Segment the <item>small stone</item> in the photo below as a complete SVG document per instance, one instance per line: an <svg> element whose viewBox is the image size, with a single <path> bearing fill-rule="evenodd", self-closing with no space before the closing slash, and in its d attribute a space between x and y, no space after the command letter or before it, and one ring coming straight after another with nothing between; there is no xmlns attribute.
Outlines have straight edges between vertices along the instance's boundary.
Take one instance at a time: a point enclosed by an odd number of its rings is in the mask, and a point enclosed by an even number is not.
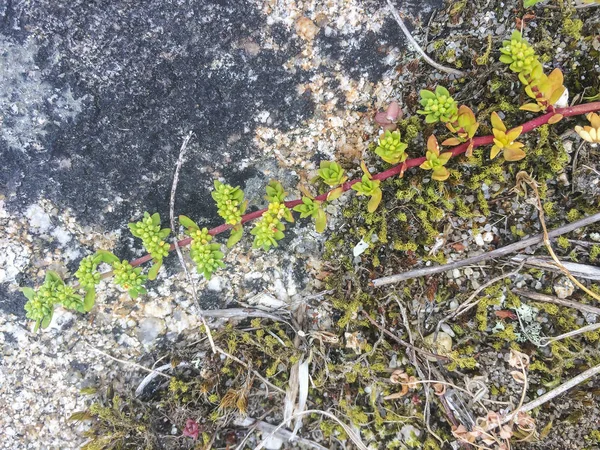
<svg viewBox="0 0 600 450"><path fill-rule="evenodd" d="M494 237L493 233L488 231L484 233L482 238L485 243L490 243L493 241Z"/></svg>
<svg viewBox="0 0 600 450"><path fill-rule="evenodd" d="M172 307L169 301L161 300L159 301L154 301L147 303L144 307L144 312L146 316L161 318L165 318L166 316L170 315L172 311Z"/></svg>
<svg viewBox="0 0 600 450"><path fill-rule="evenodd" d="M207 285L208 290L216 292L220 292L222 290L221 279L221 278L217 276L213 276Z"/></svg>
<svg viewBox="0 0 600 450"><path fill-rule="evenodd" d="M554 286L554 290L558 298L564 299L569 297L574 293L575 288L574 284L566 277L563 277L557 281Z"/></svg>
<svg viewBox="0 0 600 450"><path fill-rule="evenodd" d="M455 310L457 309L459 305L457 301L456 300L452 300L449 305L449 307L451 310Z"/></svg>
<svg viewBox="0 0 600 450"><path fill-rule="evenodd" d="M155 317L150 317L141 320L137 331L137 335L138 339L141 343L145 345L150 344L161 334L165 331L165 324L163 320Z"/></svg>
<svg viewBox="0 0 600 450"><path fill-rule="evenodd" d="M468 277L471 277L473 275L474 271L469 267L468 267L464 269L464 275Z"/></svg>
<svg viewBox="0 0 600 450"><path fill-rule="evenodd" d="M460 278L461 274L460 270L458 269L453 269L452 274L454 279Z"/></svg>
<svg viewBox="0 0 600 450"><path fill-rule="evenodd" d="M434 342L435 332L429 335L424 338L424 343L434 352L441 355L448 355L452 350L453 341L451 336L445 332L441 331L437 334L437 338ZM436 361L436 358L430 357L431 361Z"/></svg>
<svg viewBox="0 0 600 450"><path fill-rule="evenodd" d="M313 21L308 18L303 16L296 21L296 32L298 36L307 41L312 41L315 37L319 30L319 27L316 26Z"/></svg>
<svg viewBox="0 0 600 450"><path fill-rule="evenodd" d="M484 246L485 244L485 242L481 234L476 234L478 235L474 236L475 242L478 246Z"/></svg>

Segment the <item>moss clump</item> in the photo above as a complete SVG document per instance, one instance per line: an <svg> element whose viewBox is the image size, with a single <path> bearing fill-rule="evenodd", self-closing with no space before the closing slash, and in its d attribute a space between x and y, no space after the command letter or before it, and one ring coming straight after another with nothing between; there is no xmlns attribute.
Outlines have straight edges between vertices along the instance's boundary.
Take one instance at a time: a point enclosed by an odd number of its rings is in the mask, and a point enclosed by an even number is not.
<svg viewBox="0 0 600 450"><path fill-rule="evenodd" d="M593 261L597 261L600 256L600 245L596 244L594 244L591 249L589 255L590 260Z"/></svg>
<svg viewBox="0 0 600 450"><path fill-rule="evenodd" d="M570 37L576 41L579 41L581 38L581 31L583 27L583 21L579 19L573 19L569 17L564 19L562 29L565 34Z"/></svg>
<svg viewBox="0 0 600 450"><path fill-rule="evenodd" d="M559 247L563 249L568 249L570 246L571 245L568 239L564 236L559 236L556 241Z"/></svg>

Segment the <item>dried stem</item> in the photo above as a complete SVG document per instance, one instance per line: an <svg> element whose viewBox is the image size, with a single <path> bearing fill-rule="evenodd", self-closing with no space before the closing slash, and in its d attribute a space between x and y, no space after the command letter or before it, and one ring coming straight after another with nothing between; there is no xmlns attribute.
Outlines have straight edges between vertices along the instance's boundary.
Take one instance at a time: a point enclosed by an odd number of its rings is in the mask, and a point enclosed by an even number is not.
<svg viewBox="0 0 600 450"><path fill-rule="evenodd" d="M210 328L209 327L202 312L198 299L194 281L190 275L182 253L176 237L177 233L176 230L174 212L174 206L177 186L179 179L179 173L183 163L186 150L193 133L191 130L185 138L181 146L172 184L170 200L170 221L171 229L175 236L173 239L173 246L177 254L180 264L184 271L186 277L191 286L193 298L198 309L197 313L204 327L213 353L217 353L217 351Z"/></svg>
<svg viewBox="0 0 600 450"><path fill-rule="evenodd" d="M408 348L416 351L426 356L432 357L437 359L447 361L451 359L448 357L430 352L417 347L412 345L405 341L399 338L391 332L383 327L379 324L364 311L362 311L363 315L366 317L369 322L375 326L380 330L400 344Z"/></svg>
<svg viewBox="0 0 600 450"><path fill-rule="evenodd" d="M478 263L483 261L508 255L536 244L542 243L544 238L544 234L540 234L533 237L522 240L477 256L439 266L428 267L417 269L394 275L384 277L373 280L373 286L378 287L407 280L449 271L458 268ZM600 221L600 213L595 214L555 229L549 232L548 237L553 238L568 233L577 229Z"/></svg>
<svg viewBox="0 0 600 450"><path fill-rule="evenodd" d="M545 215L540 196L538 191L537 184L526 172L522 171L517 174L517 183L525 183L530 186L534 193L537 201L537 207L539 215L539 219L543 230L543 242L555 263L558 268L575 284L586 293L600 302L600 296L589 289L577 280L561 262L553 250L545 222Z"/></svg>
<svg viewBox="0 0 600 450"><path fill-rule="evenodd" d="M134 362L129 361L120 359L113 356L93 346L86 341L84 342L89 348L106 357L114 361L124 364L130 365L147 372L164 377L168 379L172 379L173 377L162 372L156 370L150 369Z"/></svg>
<svg viewBox="0 0 600 450"><path fill-rule="evenodd" d="M570 299L561 299L557 297L542 294L535 292L518 289L514 289L511 291L517 295L526 297L536 301L548 303L552 303L563 306L579 310L583 312L598 315L600 315L600 308L578 302Z"/></svg>
<svg viewBox="0 0 600 450"><path fill-rule="evenodd" d="M462 77L466 75L466 73L456 69L446 67L432 60L424 51L419 45L413 37L407 28L402 20L400 15L398 11L394 6L391 0L387 0L387 3L392 14L397 23L411 44L415 49L422 57L425 61L433 67L443 72Z"/></svg>
<svg viewBox="0 0 600 450"><path fill-rule="evenodd" d="M489 425L486 430L489 431L512 420L513 418L517 416L519 412L528 412L538 407L562 394L572 388L594 376L600 373L600 365L597 365L576 376L563 384L532 401L515 410L514 412L507 414L501 421Z"/></svg>

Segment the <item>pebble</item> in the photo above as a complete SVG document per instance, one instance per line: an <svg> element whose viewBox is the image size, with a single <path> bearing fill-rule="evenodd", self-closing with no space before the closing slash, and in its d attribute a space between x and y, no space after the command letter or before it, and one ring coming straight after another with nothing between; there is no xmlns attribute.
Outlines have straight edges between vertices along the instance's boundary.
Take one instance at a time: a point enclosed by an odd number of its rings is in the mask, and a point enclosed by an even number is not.
<svg viewBox="0 0 600 450"><path fill-rule="evenodd" d="M554 285L554 290L558 298L564 299L569 297L574 293L575 287L573 283L569 279L565 277L561 277Z"/></svg>
<svg viewBox="0 0 600 450"><path fill-rule="evenodd" d="M452 274L455 279L456 279L460 278L461 274L460 270L458 269L453 269Z"/></svg>
<svg viewBox="0 0 600 450"><path fill-rule="evenodd" d="M149 317L141 320L137 332L137 336L139 340L142 344L147 345L151 344L155 341L158 336L164 333L166 327L164 320L154 317Z"/></svg>
<svg viewBox="0 0 600 450"><path fill-rule="evenodd" d="M172 313L172 307L170 302L162 300L156 300L145 304L144 309L144 313L148 316L159 318L164 318Z"/></svg>
<svg viewBox="0 0 600 450"><path fill-rule="evenodd" d="M475 242L478 246L484 246L485 244L485 242L481 234L478 234L474 236Z"/></svg>
<svg viewBox="0 0 600 450"><path fill-rule="evenodd" d="M222 289L222 282L221 278L217 276L213 276L210 280L207 285L208 290L216 292L220 292Z"/></svg>

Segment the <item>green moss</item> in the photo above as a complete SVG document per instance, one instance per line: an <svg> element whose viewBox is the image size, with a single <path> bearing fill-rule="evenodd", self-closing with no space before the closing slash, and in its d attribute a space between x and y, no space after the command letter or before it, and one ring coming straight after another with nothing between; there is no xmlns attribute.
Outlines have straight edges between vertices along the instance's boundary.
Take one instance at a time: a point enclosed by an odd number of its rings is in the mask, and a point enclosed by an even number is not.
<svg viewBox="0 0 600 450"><path fill-rule="evenodd" d="M568 239L564 236L559 236L556 241L559 247L563 249L568 249L570 246L571 245Z"/></svg>
<svg viewBox="0 0 600 450"><path fill-rule="evenodd" d="M544 362L538 359L536 360L530 364L529 369L531 371L538 371L546 373L550 373L551 372Z"/></svg>
<svg viewBox="0 0 600 450"><path fill-rule="evenodd" d="M418 247L416 243L412 241L407 242L395 241L393 244L393 248L394 250L403 251L416 251Z"/></svg>
<svg viewBox="0 0 600 450"><path fill-rule="evenodd" d="M478 191L477 196L478 201L480 210L483 214L486 217L490 215L490 211L488 203L483 192L482 190Z"/></svg>
<svg viewBox="0 0 600 450"><path fill-rule="evenodd" d="M555 204L554 202L544 202L543 204L543 208L545 213L547 217L552 217L556 215Z"/></svg>
<svg viewBox="0 0 600 450"><path fill-rule="evenodd" d="M514 326L515 325L511 324L506 326L503 330L496 332L493 336L498 339L511 343L516 341L517 337L514 331Z"/></svg>
<svg viewBox="0 0 600 450"><path fill-rule="evenodd" d="M583 22L579 19L572 19L568 17L563 20L563 24L562 29L564 33L576 41L579 41L581 38L581 31L583 27Z"/></svg>
<svg viewBox="0 0 600 450"><path fill-rule="evenodd" d="M596 244L594 244L591 249L589 253L589 257L591 261L597 261L600 256L600 245Z"/></svg>
<svg viewBox="0 0 600 450"><path fill-rule="evenodd" d="M573 208L569 210L566 216L566 217L569 222L573 222L578 220L581 218L581 214L577 209Z"/></svg>

